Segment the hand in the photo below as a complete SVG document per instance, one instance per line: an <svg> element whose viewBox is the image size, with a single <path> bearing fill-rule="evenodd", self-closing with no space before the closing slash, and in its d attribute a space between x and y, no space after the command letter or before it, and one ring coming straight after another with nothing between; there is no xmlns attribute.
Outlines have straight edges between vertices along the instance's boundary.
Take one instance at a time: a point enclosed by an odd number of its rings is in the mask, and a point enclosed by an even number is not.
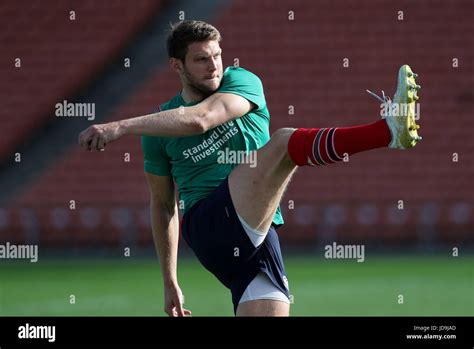
<svg viewBox="0 0 474 349"><path fill-rule="evenodd" d="M180 288L176 285L177 286L171 286L165 287L164 292L165 299L164 310L169 316L174 317L178 317L189 316L193 313L191 311L183 308L182 305L183 295Z"/></svg>
<svg viewBox="0 0 474 349"><path fill-rule="evenodd" d="M109 122L111 123L93 125L89 127L80 133L79 138L79 143L81 147L90 151L94 150L99 151L105 150L105 146L109 143L123 136L124 132L120 126L119 122Z"/></svg>

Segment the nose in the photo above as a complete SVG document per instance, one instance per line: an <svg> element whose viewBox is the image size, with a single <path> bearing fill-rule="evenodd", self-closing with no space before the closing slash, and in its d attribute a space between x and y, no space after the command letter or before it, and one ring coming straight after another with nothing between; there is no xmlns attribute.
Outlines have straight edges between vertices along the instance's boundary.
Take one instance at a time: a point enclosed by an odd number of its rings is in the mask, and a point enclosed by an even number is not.
<svg viewBox="0 0 474 349"><path fill-rule="evenodd" d="M209 65L209 69L210 71L214 71L217 70L218 65L218 61L215 57L211 57L211 58Z"/></svg>

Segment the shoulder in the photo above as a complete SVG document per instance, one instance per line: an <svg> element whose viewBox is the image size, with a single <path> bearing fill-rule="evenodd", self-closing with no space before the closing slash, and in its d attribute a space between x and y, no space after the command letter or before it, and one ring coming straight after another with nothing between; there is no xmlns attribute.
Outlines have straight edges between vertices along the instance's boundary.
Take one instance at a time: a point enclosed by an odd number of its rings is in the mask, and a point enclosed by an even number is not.
<svg viewBox="0 0 474 349"><path fill-rule="evenodd" d="M263 92L263 86L262 82L259 77L255 74L243 68L239 67L227 67L224 72L223 77L220 88L217 92L242 91L258 91Z"/></svg>
<svg viewBox="0 0 474 349"><path fill-rule="evenodd" d="M255 80L255 79L260 81L260 79L257 75L252 72L241 67L228 66L225 70L223 75L223 79L227 79L226 78L234 80L235 79L250 79Z"/></svg>

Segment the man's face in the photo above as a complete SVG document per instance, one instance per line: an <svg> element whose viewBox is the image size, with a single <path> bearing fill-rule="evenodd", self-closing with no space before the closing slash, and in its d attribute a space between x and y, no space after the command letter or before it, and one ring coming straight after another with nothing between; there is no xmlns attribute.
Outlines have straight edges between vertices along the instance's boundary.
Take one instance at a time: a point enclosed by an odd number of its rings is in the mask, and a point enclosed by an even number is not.
<svg viewBox="0 0 474 349"><path fill-rule="evenodd" d="M223 72L221 52L222 52L218 41L212 40L213 41L195 42L189 45L184 64L182 74L182 76L187 84L205 95L211 94L217 90L222 79Z"/></svg>

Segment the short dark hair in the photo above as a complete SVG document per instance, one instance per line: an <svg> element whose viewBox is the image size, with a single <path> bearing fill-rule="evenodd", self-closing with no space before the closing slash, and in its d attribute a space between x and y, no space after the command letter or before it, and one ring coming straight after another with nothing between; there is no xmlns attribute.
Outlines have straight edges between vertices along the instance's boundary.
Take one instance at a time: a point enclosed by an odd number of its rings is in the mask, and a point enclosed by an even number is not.
<svg viewBox="0 0 474 349"><path fill-rule="evenodd" d="M167 39L167 49L169 58L178 58L184 63L189 44L195 42L199 42L211 40L221 41L221 36L218 30L213 26L203 21L190 20L186 20L173 24Z"/></svg>

